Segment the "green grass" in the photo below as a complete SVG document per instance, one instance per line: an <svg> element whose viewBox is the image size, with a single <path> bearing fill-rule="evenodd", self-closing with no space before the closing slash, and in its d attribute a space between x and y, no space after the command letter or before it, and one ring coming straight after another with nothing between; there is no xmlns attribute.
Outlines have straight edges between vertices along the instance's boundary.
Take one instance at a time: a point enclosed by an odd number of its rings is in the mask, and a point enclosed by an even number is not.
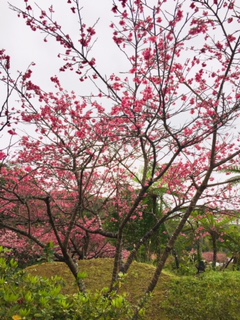
<svg viewBox="0 0 240 320"><path fill-rule="evenodd" d="M169 272L164 272L161 277L147 308L146 319L159 320L240 320L239 308L240 304L240 271L229 271L227 272L207 272L200 276L177 276ZM154 266L147 264L134 262L130 269L128 274L121 287L121 293L128 293L130 301L135 302L142 297L155 270ZM88 289L92 291L101 289L106 287L110 284L113 265L113 259L95 259L79 261L80 272L86 272L88 276L85 282ZM74 279L67 267L64 263L56 262L51 263L45 263L26 268L31 274L46 277L51 277L57 275L62 277L66 282L63 293L72 294L78 291L77 290Z"/></svg>
<svg viewBox="0 0 240 320"><path fill-rule="evenodd" d="M84 260L80 261L80 272L86 272L88 276L85 280L87 288L92 291L101 289L110 285L113 264L113 259L94 259L92 260ZM135 302L142 297L146 289L150 279L154 272L155 268L154 266L147 264L134 262L121 288L120 292L125 292L129 293L129 300ZM67 282L63 293L72 294L78 291L73 277L67 266L63 263L59 262L53 262L51 263L45 263L28 267L27 271L33 275L38 275L44 277L51 277L57 275L62 277ZM171 279L175 276L165 273L163 273L152 298L149 306L147 309L147 319L156 320L168 320L161 306L161 302L165 299Z"/></svg>

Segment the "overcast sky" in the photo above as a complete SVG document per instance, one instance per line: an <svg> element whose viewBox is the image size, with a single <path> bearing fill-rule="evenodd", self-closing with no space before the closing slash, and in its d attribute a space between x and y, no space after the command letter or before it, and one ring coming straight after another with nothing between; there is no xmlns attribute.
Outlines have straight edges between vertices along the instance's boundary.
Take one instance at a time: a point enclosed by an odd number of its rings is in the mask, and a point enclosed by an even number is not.
<svg viewBox="0 0 240 320"><path fill-rule="evenodd" d="M11 57L11 69L14 70L24 71L31 62L37 63L33 70L33 80L47 91L51 89L52 84L49 77L60 74L58 70L62 62L57 57L59 50L59 45L50 39L48 43L43 42L44 35L32 31L25 25L25 21L21 18L18 18L16 13L9 9L8 0L4 0L0 0L0 12L1 16L0 23L0 49L4 48ZM119 49L112 43L112 30L109 26L114 17L111 11L112 4L112 0L81 0L80 2L83 7L82 14L83 18L87 25L92 26L100 16L97 28L97 34L98 40L94 47L93 55L97 57L97 68L104 74L108 75L113 72L124 71L128 68L124 55L120 53ZM45 9L52 3L56 11L56 19L59 24L63 26L63 31L73 36L78 36L78 27L77 16L72 14L67 0L34 0ZM74 90L78 94L84 95L85 85L79 82L76 77L74 79L71 74L62 74L61 78L64 87L70 90ZM24 7L24 0L9 0L13 5ZM230 29L235 27L230 24L228 27L230 32L236 31ZM198 36L195 46L200 45ZM186 1L186 5L189 11L189 5L190 1ZM170 5L172 0L168 0ZM184 55L183 59L187 58Z"/></svg>
<svg viewBox="0 0 240 320"><path fill-rule="evenodd" d="M12 70L19 70L23 71L32 61L38 63L34 70L34 79L46 85L50 76L58 73L60 62L56 55L59 53L59 47L56 42L49 40L47 44L43 42L43 36L38 32L33 32L25 24L23 19L17 17L17 13L10 10L7 0L0 0L0 7L1 16L0 23L0 49L4 48L11 57L11 62ZM99 63L98 65L101 71L107 74L124 68L124 59L122 54L121 59L117 59L120 55L118 48L112 45L112 31L109 26L113 17L111 13L111 0L98 1L94 0L81 0L81 5L83 6L82 15L87 24L93 25L100 16L97 28L98 40L94 47L93 54L97 54ZM47 5L53 4L56 9L56 19L63 26L63 30L72 35L78 35L78 31L77 18L74 22L74 16L71 12L70 7L65 0L50 0ZM10 4L22 6L23 1L15 0L10 0ZM46 3L46 1L39 1L35 1L40 5ZM73 82L68 89L75 89ZM63 85L68 86L67 82Z"/></svg>
<svg viewBox="0 0 240 320"><path fill-rule="evenodd" d="M18 18L16 13L9 9L8 0L4 0L0 0L0 12L1 16L0 23L0 49L5 48L8 53L11 57L11 62L12 70L19 70L23 71L32 61L38 64L34 69L34 80L45 85L50 85L49 77L56 74L57 75L61 60L56 57L59 52L59 47L56 42L50 39L47 44L43 42L43 35L38 32L33 32L25 25L25 21L21 18ZM100 71L104 74L126 70L126 61L123 55L112 41L112 30L109 26L114 17L111 11L112 4L112 0L81 0L80 3L83 8L82 13L83 18L87 25L93 25L100 16L97 28L97 35L98 39L92 52L95 57L97 54L97 65ZM56 13L55 17L59 24L63 26L63 30L73 36L78 36L78 27L77 16L72 14L67 0L35 0L38 4L46 9L53 3ZM79 83L69 82L64 74L65 82L64 87L76 90L79 88ZM24 7L24 0L9 0L11 4ZM234 32L234 26L229 24L229 32ZM188 11L190 1L186 1L186 6ZM194 45L199 45L199 36L197 41ZM35 11L36 16L39 12Z"/></svg>
<svg viewBox="0 0 240 320"><path fill-rule="evenodd" d="M33 81L47 91L51 91L53 86L49 78L54 75L59 75L59 68L62 64L62 60L57 58L58 53L64 51L56 42L49 39L48 44L43 41L44 36L38 32L34 32L27 27L23 19L17 17L17 13L9 9L9 5L7 0L0 0L0 12L1 16L0 23L0 49L6 49L6 53L11 56L11 71L13 76L18 71L24 71L32 61L37 64L33 69ZM117 47L112 45L112 31L109 27L112 19L111 6L112 0L97 1L95 0L80 0L83 7L82 14L86 24L90 26L94 24L99 17L101 17L97 25L98 39L94 47L93 54L97 54L98 67L103 74L110 74L119 70L123 70L124 59L122 55L119 59L120 52ZM43 1L37 0L38 5L44 5L46 10L52 3L56 9L56 20L63 26L63 30L71 35L78 36L78 29L77 15L73 15L66 0L59 0ZM75 75L70 73L60 74L60 78L64 87L69 90L74 90L77 94L84 95L84 88L85 84L81 83ZM6 128L0 135L0 151L8 146L10 138ZM0 83L0 104L6 99L5 89ZM24 7L24 1L14 0L9 0L11 4ZM11 107L16 105L14 98L11 102ZM89 95L87 86L85 89ZM22 128L18 124L18 129ZM18 138L14 136L15 141ZM29 132L29 128L25 129Z"/></svg>

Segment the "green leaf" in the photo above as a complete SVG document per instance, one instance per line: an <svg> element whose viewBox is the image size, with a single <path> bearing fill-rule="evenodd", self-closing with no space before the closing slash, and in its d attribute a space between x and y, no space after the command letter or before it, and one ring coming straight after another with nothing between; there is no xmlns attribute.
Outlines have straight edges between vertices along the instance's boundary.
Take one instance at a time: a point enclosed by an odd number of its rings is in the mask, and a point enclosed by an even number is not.
<svg viewBox="0 0 240 320"><path fill-rule="evenodd" d="M112 305L117 308L119 309L123 307L125 299L121 296L118 297L112 300Z"/></svg>
<svg viewBox="0 0 240 320"><path fill-rule="evenodd" d="M4 300L7 302L14 303L18 301L20 297L19 295L12 293L8 293L7 291L4 295Z"/></svg>
<svg viewBox="0 0 240 320"><path fill-rule="evenodd" d="M88 273L86 272L80 272L82 273L78 273L78 279L82 279L83 280L87 278L88 278Z"/></svg>

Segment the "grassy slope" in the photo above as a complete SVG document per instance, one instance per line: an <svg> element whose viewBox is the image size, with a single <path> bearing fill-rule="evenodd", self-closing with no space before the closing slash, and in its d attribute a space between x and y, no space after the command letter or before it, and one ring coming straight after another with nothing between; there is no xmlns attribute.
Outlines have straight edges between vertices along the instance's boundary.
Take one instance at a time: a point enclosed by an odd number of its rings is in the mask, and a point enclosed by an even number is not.
<svg viewBox="0 0 240 320"><path fill-rule="evenodd" d="M87 288L90 290L102 289L110 284L113 261L110 259L96 259L94 260L86 260L80 261L80 272L87 272L88 277L85 281ZM121 288L121 292L128 292L130 300L135 301L142 296L143 293L146 289L155 269L153 266L146 264L134 262L128 275ZM61 276L65 279L67 284L64 291L69 294L76 292L77 290L74 279L67 267L64 263L56 262L51 263L46 263L39 265L32 266L27 269L31 274L45 277L49 277L57 275ZM171 276L164 273L155 291L154 296L147 311L147 319L158 320L168 320L161 309L161 302L164 298L168 289L168 285L171 281Z"/></svg>

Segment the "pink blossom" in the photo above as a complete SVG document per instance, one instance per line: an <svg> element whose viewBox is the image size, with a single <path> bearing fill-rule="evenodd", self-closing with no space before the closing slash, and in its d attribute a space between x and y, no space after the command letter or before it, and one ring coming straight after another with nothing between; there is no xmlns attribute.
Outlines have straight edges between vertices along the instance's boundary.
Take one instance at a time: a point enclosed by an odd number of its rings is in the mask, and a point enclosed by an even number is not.
<svg viewBox="0 0 240 320"><path fill-rule="evenodd" d="M4 160L7 156L6 155L4 152L0 151L0 161Z"/></svg>

